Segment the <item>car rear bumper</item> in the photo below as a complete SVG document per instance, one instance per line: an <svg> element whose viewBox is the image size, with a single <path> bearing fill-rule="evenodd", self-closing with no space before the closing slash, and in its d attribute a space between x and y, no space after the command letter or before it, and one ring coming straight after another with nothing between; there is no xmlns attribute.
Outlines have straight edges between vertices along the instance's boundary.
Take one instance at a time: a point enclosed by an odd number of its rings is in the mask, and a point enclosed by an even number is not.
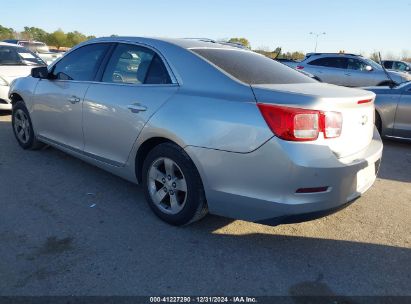
<svg viewBox="0 0 411 304"><path fill-rule="evenodd" d="M10 110L12 109L12 105L11 102L8 97L9 86L0 86L0 110Z"/></svg>
<svg viewBox="0 0 411 304"><path fill-rule="evenodd" d="M370 188L375 181L382 153L383 146L379 134L375 130L373 139L366 149L349 157L338 159L327 146L287 142L274 137L252 153L234 153L188 146L186 150L195 163L202 177L210 213L244 220L273 225L284 223L297 222L320 217L336 211L353 201ZM315 193L296 193L297 189L327 187L326 191Z"/></svg>

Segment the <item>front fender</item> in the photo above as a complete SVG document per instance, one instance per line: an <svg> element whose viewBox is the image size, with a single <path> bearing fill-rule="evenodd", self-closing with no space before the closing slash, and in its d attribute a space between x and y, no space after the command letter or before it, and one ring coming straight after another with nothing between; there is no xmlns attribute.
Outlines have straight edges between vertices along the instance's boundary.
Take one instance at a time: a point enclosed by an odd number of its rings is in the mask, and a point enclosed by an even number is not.
<svg viewBox="0 0 411 304"><path fill-rule="evenodd" d="M34 78L30 76L27 77L17 78L10 84L9 97L13 104L15 99L17 98L13 98L17 95L21 97L25 103L27 108L31 114L33 105L32 102L32 97L35 91L35 89L39 81L39 79Z"/></svg>

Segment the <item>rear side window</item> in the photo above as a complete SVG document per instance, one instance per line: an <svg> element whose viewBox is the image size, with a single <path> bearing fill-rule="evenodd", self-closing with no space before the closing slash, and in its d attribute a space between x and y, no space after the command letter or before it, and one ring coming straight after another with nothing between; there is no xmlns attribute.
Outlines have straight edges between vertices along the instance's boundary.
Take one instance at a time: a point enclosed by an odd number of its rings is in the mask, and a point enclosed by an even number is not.
<svg viewBox="0 0 411 304"><path fill-rule="evenodd" d="M334 68L347 69L348 62L346 58L340 57L326 57L322 58L316 59L308 63L308 65L320 66Z"/></svg>
<svg viewBox="0 0 411 304"><path fill-rule="evenodd" d="M167 71L162 61L154 51L141 46L124 44L119 44L114 51L103 75L102 82L115 83L138 84L167 84L171 82Z"/></svg>
<svg viewBox="0 0 411 304"><path fill-rule="evenodd" d="M91 81L93 80L105 53L109 46L108 44L100 44L92 44L84 46L68 54L61 59L54 67L52 73L54 78L62 80Z"/></svg>
<svg viewBox="0 0 411 304"><path fill-rule="evenodd" d="M249 51L226 49L192 49L190 50L207 60L237 79L248 84L284 84L317 82L295 70L264 56Z"/></svg>

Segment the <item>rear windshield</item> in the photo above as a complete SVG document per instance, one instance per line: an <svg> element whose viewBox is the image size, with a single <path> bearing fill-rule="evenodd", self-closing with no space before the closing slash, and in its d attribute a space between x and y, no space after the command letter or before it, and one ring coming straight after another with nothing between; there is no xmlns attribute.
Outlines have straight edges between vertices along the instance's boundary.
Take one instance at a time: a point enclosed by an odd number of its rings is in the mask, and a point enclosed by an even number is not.
<svg viewBox="0 0 411 304"><path fill-rule="evenodd" d="M262 55L249 51L226 49L190 49L194 52L209 61L237 79L248 84L284 84L303 83L316 82L316 81L295 70Z"/></svg>
<svg viewBox="0 0 411 304"><path fill-rule="evenodd" d="M22 47L6 46L0 46L0 65L45 65L44 61L34 53L27 49Z"/></svg>

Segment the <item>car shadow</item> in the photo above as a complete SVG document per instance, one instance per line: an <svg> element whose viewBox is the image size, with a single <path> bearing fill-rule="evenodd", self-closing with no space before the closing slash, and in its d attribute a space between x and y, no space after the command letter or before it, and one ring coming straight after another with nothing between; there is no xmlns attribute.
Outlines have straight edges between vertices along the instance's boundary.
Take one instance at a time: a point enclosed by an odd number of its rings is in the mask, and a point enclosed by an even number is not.
<svg viewBox="0 0 411 304"><path fill-rule="evenodd" d="M384 140L384 149L383 154L382 165L379 172L378 177L384 179L403 182L407 183L411 183L411 143L409 142L389 140Z"/></svg>

